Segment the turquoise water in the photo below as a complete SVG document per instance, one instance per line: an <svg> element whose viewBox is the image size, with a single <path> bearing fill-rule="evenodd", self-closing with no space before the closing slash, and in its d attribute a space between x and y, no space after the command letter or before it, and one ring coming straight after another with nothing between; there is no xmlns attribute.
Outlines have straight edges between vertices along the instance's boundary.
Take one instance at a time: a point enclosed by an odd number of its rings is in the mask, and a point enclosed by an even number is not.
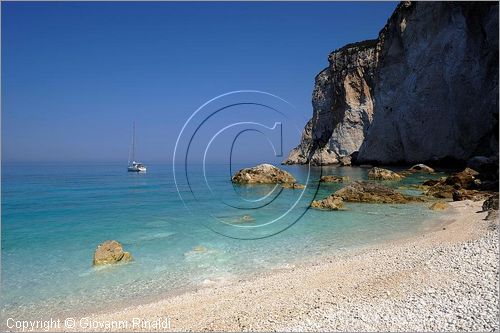
<svg viewBox="0 0 500 333"><path fill-rule="evenodd" d="M314 256L334 253L408 235L437 226L428 219L439 215L418 204L397 205L347 204L347 211L329 212L306 209L313 197L322 198L339 188L342 184L324 184L318 189L317 180L322 173L349 176L352 180L366 179L367 169L329 167L309 169L305 166L285 166L302 184L307 183L307 190L283 190L269 186L233 186L229 180L230 170L224 165L208 166L205 171L210 190L206 185L202 169L197 166L188 171L189 185L182 168L177 168L177 187L169 164L148 165L148 174L128 174L122 164L47 164L41 165L7 164L2 166L2 314L36 318L100 310L112 304L129 304L188 289L229 281L248 274L281 267ZM108 239L119 240L135 259L133 263L97 269L91 266L93 252L97 245ZM397 184L387 182L389 186L418 183L429 175L415 175ZM197 246L203 246L203 252L192 251Z"/></svg>

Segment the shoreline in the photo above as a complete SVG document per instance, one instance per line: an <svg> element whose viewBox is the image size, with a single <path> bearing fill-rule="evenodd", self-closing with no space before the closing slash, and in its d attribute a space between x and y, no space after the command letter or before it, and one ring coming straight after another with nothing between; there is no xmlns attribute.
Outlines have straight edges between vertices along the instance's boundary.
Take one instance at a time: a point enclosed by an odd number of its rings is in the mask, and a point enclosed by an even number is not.
<svg viewBox="0 0 500 333"><path fill-rule="evenodd" d="M77 317L96 322L124 321L131 322L136 317L149 322L168 317L169 325L168 331L227 331L250 330L256 331L285 330L301 331L316 330L485 330L498 329L498 295L498 240L497 221L484 221L487 212L480 212L482 202L460 201L451 203L450 211L436 219L443 219L443 229L431 230L407 237L361 248L336 255L321 255L290 266L256 274L220 285L215 285L164 297L160 300L127 307L119 310L103 312ZM429 289L445 298L454 295L452 303L470 312L476 308L457 300L455 289L451 295L447 283L466 284L482 277L488 280L476 283L479 288L487 288L486 310L481 307L476 320L465 320L463 314L452 311L442 318L434 318L436 304L427 301ZM453 262L457 256L478 255L460 253L470 247L485 252L486 263L479 270L461 266L460 262L451 269L448 261ZM134 331L151 330L151 327L130 327L116 327L110 330ZM418 318L424 312L431 316L411 322L407 316ZM406 313L401 319L397 313L391 316L391 312L402 308ZM94 331L108 331L108 327L97 327ZM442 257L442 262L436 261L436 257ZM461 286L463 293L470 291Z"/></svg>

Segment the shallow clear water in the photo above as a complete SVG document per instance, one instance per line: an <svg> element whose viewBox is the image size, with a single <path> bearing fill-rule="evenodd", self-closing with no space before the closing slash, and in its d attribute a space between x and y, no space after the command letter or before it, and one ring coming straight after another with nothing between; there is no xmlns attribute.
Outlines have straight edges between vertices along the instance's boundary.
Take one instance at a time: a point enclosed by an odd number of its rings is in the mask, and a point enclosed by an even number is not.
<svg viewBox="0 0 500 333"><path fill-rule="evenodd" d="M179 197L170 164L148 165L148 174L127 174L122 164L51 165L5 164L2 171L2 314L37 318L76 312L97 311L110 304L126 304L146 298L233 279L246 274L280 267L317 255L327 254L413 234L437 225L428 219L438 215L419 204L396 205L348 204L346 211L329 212L306 209L313 197L322 198L339 188L342 184L323 184L317 189L317 180L321 174L347 175L353 180L366 179L367 169L329 167L309 169L305 166L289 166L283 167L294 174L300 183L307 183L307 190L283 190L269 186L232 186L227 165L211 165L205 170L209 191L200 166L188 170L189 184L185 180L183 168L177 170L177 184L183 200ZM97 245L108 239L119 240L135 259L133 263L97 269L91 266L93 253ZM397 184L386 182L390 187L420 182L430 176L416 174ZM196 246L203 246L203 252L193 251Z"/></svg>

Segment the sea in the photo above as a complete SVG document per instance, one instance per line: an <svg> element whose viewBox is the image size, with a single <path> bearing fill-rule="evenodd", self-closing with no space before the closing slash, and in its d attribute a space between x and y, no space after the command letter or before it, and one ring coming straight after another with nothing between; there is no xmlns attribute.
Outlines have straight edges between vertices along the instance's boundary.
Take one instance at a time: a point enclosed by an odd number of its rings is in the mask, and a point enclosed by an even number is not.
<svg viewBox="0 0 500 333"><path fill-rule="evenodd" d="M308 208L312 200L324 198L341 187L343 183L318 183L322 175L348 176L350 180L367 180L368 168L346 167L279 166L294 175L299 183L306 185L305 189L284 189L280 186L231 184L231 175L239 168L251 166L218 164L188 166L168 163L148 164L147 173L127 173L124 163L4 163L2 167L1 214L1 317L39 319L103 311L146 302L190 290L229 283L262 272L285 268L321 256L332 256L375 244L406 237L440 227L439 213L429 210L424 203L398 204L367 204L347 203L344 211L321 211ZM100 267L92 267L93 252L100 243L110 239L119 241L134 259L131 263ZM407 194L416 195L421 193L410 185L443 175L438 173L433 175L414 174L399 182L381 182Z"/></svg>

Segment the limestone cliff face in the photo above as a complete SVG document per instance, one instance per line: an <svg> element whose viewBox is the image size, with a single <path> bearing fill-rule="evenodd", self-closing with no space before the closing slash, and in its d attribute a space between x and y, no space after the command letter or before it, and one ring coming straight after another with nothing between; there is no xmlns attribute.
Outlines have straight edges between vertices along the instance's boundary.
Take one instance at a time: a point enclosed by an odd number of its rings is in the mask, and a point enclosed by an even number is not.
<svg viewBox="0 0 500 333"><path fill-rule="evenodd" d="M338 157L348 155L358 150L365 137L365 133L371 123L373 111L372 88L373 73L375 66L375 55L377 39L360 43L350 44L330 54L329 59L329 66L316 76L312 99L313 109L313 117L306 125L299 146L291 151L285 164L304 163L310 162L315 165L324 164L333 164L338 162Z"/></svg>
<svg viewBox="0 0 500 333"><path fill-rule="evenodd" d="M358 161L381 163L419 162L447 160L465 160L475 155L498 155L498 3L403 2L399 5L375 41L349 45L331 54L329 58L330 66L317 75L313 98L313 116L306 126L300 145L291 152L285 163L298 163L327 164L335 163L339 157L359 150Z"/></svg>

